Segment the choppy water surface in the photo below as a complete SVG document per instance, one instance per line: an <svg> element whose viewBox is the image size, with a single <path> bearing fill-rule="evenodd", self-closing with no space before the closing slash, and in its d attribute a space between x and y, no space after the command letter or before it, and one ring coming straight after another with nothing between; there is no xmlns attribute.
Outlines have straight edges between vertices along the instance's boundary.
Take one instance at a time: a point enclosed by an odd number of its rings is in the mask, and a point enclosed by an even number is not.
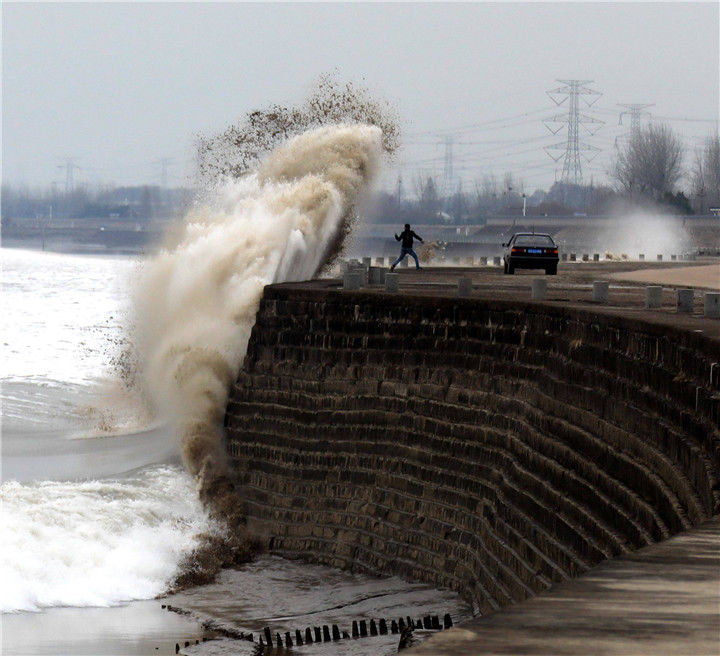
<svg viewBox="0 0 720 656"><path fill-rule="evenodd" d="M137 263L131 258L116 256L81 256L2 248L2 315L0 322L3 339L3 357L0 370L1 378L48 380L77 383L89 383L107 376L107 346L121 335L121 323L128 299L128 279Z"/></svg>
<svg viewBox="0 0 720 656"><path fill-rule="evenodd" d="M470 612L456 595L392 578L378 579L266 556L236 571L224 571L217 584L191 589L170 600L192 613L184 617L157 611L162 601L128 602L150 599L163 592L201 533L213 528L199 502L194 482L177 462L178 440L163 423L148 424L131 398L122 395L111 361L122 341L130 278L138 265L132 258L67 255L2 249L2 393L3 414L0 549L0 607L3 612L3 654L114 654L173 653L176 638L201 636L199 620L212 620L240 630L256 632L267 626L281 632L334 623L349 632L352 620L450 613L456 621ZM343 642L294 648L302 654L395 654L397 635ZM223 639L187 648L186 653L227 654L253 653L249 643Z"/></svg>

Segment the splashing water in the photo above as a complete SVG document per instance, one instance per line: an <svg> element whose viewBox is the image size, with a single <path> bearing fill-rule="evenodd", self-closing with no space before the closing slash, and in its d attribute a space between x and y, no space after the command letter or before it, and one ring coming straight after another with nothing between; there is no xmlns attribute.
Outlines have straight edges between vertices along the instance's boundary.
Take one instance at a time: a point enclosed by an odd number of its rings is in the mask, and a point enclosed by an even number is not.
<svg viewBox="0 0 720 656"><path fill-rule="evenodd" d="M23 484L12 481L4 483L0 491L2 510L0 514L0 570L3 582L0 588L0 612L35 611L48 606L112 606L128 600L150 598L165 591L168 580L178 575L179 565L203 534L215 530L193 492L190 477L176 467L156 466L123 478L88 481L39 481Z"/></svg>
<svg viewBox="0 0 720 656"><path fill-rule="evenodd" d="M232 533L239 533L244 519L237 515L239 505L227 472L221 429L229 388L239 370L265 284L310 279L336 254L355 202L377 168L382 150L380 128L363 125L321 127L293 138L270 155L257 172L220 186L213 201L193 210L172 242L144 266L136 299L136 336L144 387L156 410L176 423L186 467L197 480L200 496L214 515L227 521Z"/></svg>

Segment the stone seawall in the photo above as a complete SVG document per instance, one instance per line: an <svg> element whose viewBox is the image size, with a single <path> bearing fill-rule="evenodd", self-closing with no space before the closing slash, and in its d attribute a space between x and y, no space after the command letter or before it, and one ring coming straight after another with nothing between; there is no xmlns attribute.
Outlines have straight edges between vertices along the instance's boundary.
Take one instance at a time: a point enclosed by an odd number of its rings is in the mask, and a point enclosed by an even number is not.
<svg viewBox="0 0 720 656"><path fill-rule="evenodd" d="M561 580L572 578L603 560L665 538L697 524L720 510L720 343L699 333L596 312L546 304L421 296L394 296L277 284L265 290L242 371L232 391L226 414L227 447L251 527L269 537L272 551L339 567L394 574L458 590L483 613L527 598Z"/></svg>

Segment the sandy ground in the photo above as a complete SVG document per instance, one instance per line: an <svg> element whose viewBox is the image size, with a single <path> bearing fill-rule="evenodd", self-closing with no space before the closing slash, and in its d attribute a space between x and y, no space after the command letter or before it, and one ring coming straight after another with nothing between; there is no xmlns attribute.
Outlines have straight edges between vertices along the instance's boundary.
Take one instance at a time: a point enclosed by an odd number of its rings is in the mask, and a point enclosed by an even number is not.
<svg viewBox="0 0 720 656"><path fill-rule="evenodd" d="M615 280L637 282L662 285L682 286L690 288L697 288L715 290L720 290L720 263L711 265L661 269L642 269L633 271L610 274L609 278Z"/></svg>
<svg viewBox="0 0 720 656"><path fill-rule="evenodd" d="M497 656L501 655L552 656L716 656L720 653L720 517L716 517L703 525L663 542L603 563L582 576L523 603L434 636L407 654L425 654L437 656Z"/></svg>

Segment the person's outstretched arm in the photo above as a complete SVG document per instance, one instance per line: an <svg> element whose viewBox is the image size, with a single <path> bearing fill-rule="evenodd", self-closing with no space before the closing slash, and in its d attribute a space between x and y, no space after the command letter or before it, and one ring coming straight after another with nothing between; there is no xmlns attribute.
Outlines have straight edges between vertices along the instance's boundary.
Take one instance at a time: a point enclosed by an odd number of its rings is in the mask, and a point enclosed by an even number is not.
<svg viewBox="0 0 720 656"><path fill-rule="evenodd" d="M395 233L394 236L396 240L396 241L400 241L401 238L399 237L397 233Z"/></svg>
<svg viewBox="0 0 720 656"><path fill-rule="evenodd" d="M413 231L413 234L414 238L418 239L421 243L424 243L424 240L418 235Z"/></svg>

